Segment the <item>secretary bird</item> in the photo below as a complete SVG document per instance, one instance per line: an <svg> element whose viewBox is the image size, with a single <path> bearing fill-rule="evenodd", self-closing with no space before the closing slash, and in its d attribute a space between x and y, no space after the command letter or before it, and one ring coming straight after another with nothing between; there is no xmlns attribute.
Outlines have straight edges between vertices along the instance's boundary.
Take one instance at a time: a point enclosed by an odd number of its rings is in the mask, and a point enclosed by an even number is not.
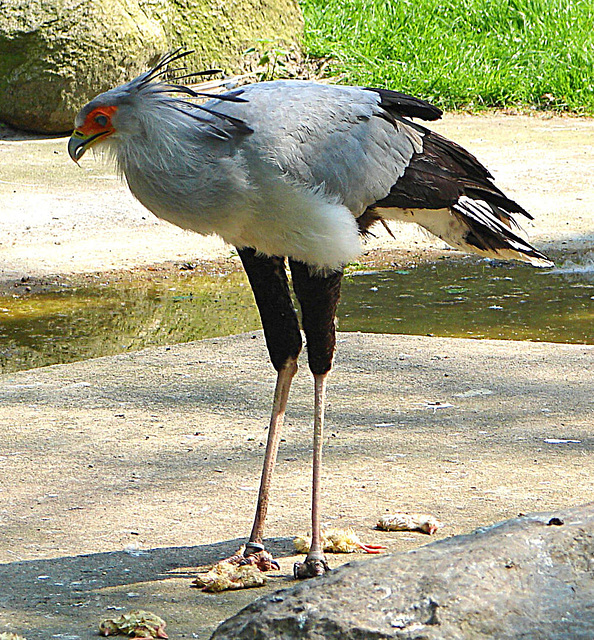
<svg viewBox="0 0 594 640"><path fill-rule="evenodd" d="M204 234L217 234L237 249L255 296L270 357L278 374L254 524L244 554L258 562L265 553L262 542L270 488L288 397L302 343L298 318L290 296L286 262L301 311L315 393L312 498L312 545L304 563L295 564L295 577L304 578L322 574L329 569L320 544L320 478L326 383L335 350L335 317L344 265L361 254L361 239L374 223L400 219L417 223L452 246L487 257L522 260L538 267L553 263L526 241L512 214L531 215L497 188L489 171L468 151L410 119L437 120L443 112L423 100L390 90L320 84L306 81L274 81L248 85L202 100L206 96L190 87L163 81L171 64L191 53L178 51L165 55L155 67L127 83L97 96L79 111L67 150L77 163L89 147L100 144L110 150L133 195L155 215L185 229Z"/></svg>

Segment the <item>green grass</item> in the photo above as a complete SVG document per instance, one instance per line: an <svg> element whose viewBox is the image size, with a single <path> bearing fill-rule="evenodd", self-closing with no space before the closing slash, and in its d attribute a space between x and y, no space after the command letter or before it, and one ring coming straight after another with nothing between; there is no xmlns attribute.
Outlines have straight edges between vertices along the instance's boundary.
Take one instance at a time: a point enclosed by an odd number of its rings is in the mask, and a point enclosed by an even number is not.
<svg viewBox="0 0 594 640"><path fill-rule="evenodd" d="M425 98L446 109L471 109L511 107L549 109L594 115L594 0L301 0L305 21L305 51L312 57L332 57L327 73L340 76L343 83L392 88Z"/></svg>

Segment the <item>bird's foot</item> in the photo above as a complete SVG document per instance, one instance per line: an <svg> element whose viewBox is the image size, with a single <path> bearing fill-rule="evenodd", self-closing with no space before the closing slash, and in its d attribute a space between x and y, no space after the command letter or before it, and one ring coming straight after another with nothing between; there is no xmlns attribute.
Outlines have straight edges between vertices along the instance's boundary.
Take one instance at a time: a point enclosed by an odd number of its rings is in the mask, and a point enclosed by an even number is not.
<svg viewBox="0 0 594 640"><path fill-rule="evenodd" d="M323 554L311 554L310 552L303 563L299 562L295 563L294 566L293 571L295 579L305 579L324 575L327 572L331 570Z"/></svg>
<svg viewBox="0 0 594 640"><path fill-rule="evenodd" d="M252 565L265 572L273 569L276 570L280 570L280 566L279 564L267 550L266 552L264 545L258 543L248 542L239 561L238 565Z"/></svg>

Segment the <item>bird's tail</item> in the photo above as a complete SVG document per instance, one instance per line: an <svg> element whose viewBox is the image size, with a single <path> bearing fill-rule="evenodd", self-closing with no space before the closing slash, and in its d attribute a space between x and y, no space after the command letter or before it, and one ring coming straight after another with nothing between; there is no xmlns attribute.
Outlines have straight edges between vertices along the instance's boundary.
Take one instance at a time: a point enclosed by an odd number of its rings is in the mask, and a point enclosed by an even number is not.
<svg viewBox="0 0 594 640"><path fill-rule="evenodd" d="M519 260L538 267L551 267L554 263L528 242L522 229L510 214L496 205L483 200L476 200L462 195L451 207L439 209L381 209L381 218L415 222L453 247L469 253L475 253L485 257L504 260Z"/></svg>
<svg viewBox="0 0 594 640"><path fill-rule="evenodd" d="M404 125L412 128L421 135L422 150L413 155L403 175L391 189L388 196L374 204L362 219L397 219L415 222L454 247L491 258L520 260L540 267L553 266L552 262L528 242L523 231L513 216L518 213L532 220L531 215L513 200L507 197L494 183L491 174L474 156L455 143L415 123L406 120Z"/></svg>
<svg viewBox="0 0 594 640"><path fill-rule="evenodd" d="M553 266L553 262L529 243L522 228L510 214L496 204L483 200L476 200L466 196L461 196L456 204L451 207L451 214L457 221L462 231L461 235L443 239L447 242L457 244L460 248L489 257L504 259L513 259L526 262L538 267L548 267Z"/></svg>

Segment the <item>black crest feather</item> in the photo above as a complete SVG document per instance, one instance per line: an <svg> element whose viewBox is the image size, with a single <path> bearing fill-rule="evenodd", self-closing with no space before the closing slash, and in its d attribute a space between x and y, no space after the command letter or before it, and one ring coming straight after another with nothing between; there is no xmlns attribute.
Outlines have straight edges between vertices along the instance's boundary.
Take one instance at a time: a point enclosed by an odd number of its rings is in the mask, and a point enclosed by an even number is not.
<svg viewBox="0 0 594 640"><path fill-rule="evenodd" d="M178 81L220 73L220 70L211 69L197 72L188 73L175 77L175 82L160 81L153 91L163 93L173 93L184 94L193 98L215 98L222 101L237 102L248 102L240 95L244 92L239 89L220 94L214 94L204 91L197 91L192 88L182 84L178 84ZM202 116L197 112L201 111L222 120L233 126L239 133L246 134L252 133L253 129L240 119L217 111L204 105L186 100L180 100L175 104L170 104L173 108L211 126L211 130L216 137L223 138L230 138L229 133L215 126L206 116ZM185 66L173 68L170 66L195 52L179 48L162 56L153 68L141 75L137 80L137 88L142 89L155 82L164 76L187 70Z"/></svg>

